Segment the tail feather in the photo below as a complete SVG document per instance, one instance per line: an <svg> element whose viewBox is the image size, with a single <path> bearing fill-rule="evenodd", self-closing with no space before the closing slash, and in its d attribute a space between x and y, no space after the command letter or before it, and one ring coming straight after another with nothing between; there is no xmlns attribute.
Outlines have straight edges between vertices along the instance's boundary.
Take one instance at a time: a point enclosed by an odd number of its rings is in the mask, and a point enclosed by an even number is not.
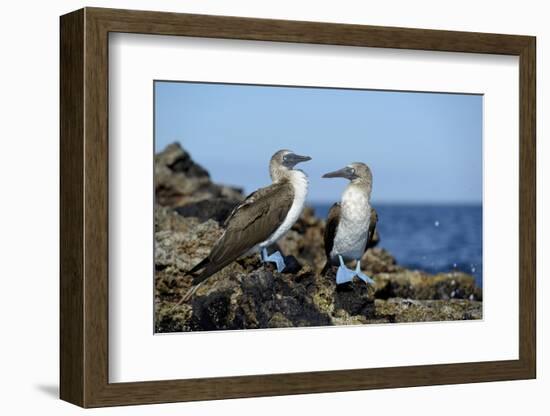
<svg viewBox="0 0 550 416"><path fill-rule="evenodd" d="M187 272L187 274L192 274L205 267L210 263L210 261L209 257L207 257L204 259Z"/></svg>
<svg viewBox="0 0 550 416"><path fill-rule="evenodd" d="M191 296L193 296L199 285L212 275L214 274L228 265L241 256L233 256L229 257L217 262L216 261L212 262L209 256L201 261L186 273L188 275L192 275L193 279L192 284L193 286L183 298L176 304L178 305L189 300ZM203 269L198 275L194 274L201 269Z"/></svg>
<svg viewBox="0 0 550 416"><path fill-rule="evenodd" d="M225 267L234 260L226 260L219 263L208 262L204 268L204 270L198 275L194 277L193 282L193 286L201 283L209 277Z"/></svg>
<svg viewBox="0 0 550 416"><path fill-rule="evenodd" d="M188 302L195 293L202 283L209 277L215 273L223 268L233 260L227 261L217 264L211 262L209 258L206 258L203 260L186 273L190 274L194 273L202 268L204 269L198 276L194 276L193 280L192 285L183 297L174 305L173 309L174 309L183 303Z"/></svg>
<svg viewBox="0 0 550 416"><path fill-rule="evenodd" d="M189 301L189 300L194 294L200 286L200 282L199 284L191 286L188 290L183 297L181 297L179 301L171 308L171 312L172 312L179 306L184 303Z"/></svg>

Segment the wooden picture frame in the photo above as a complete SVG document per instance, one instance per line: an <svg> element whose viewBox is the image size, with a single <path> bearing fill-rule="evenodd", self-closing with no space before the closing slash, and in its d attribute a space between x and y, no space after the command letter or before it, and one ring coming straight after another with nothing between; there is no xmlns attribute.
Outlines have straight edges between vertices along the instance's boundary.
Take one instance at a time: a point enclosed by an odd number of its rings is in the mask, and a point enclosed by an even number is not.
<svg viewBox="0 0 550 416"><path fill-rule="evenodd" d="M535 37L323 23L92 8L86 8L62 16L60 21L61 39L60 61L61 71L60 111L61 171L60 364L60 395L62 399L83 407L92 407L312 393L536 378L536 199L535 96L536 44ZM108 100L108 36L111 32L288 42L509 55L519 56L520 84L520 165L519 340L519 359L515 360L281 374L123 383L109 383L108 374Z"/></svg>

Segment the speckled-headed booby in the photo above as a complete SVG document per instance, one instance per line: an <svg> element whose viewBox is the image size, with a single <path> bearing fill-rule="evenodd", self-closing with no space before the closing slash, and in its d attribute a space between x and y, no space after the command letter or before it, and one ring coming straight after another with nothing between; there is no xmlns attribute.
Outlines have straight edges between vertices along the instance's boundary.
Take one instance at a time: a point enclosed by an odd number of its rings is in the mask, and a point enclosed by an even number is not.
<svg viewBox="0 0 550 416"><path fill-rule="evenodd" d="M279 272L283 271L285 267L284 259L279 251L268 255L267 248L278 240L289 230L299 217L304 207L308 188L308 178L304 172L294 168L297 164L312 159L307 156L300 156L288 150L280 150L273 155L270 161L269 167L272 184L256 191L251 194L239 205L232 212L224 224L225 230L223 234L213 247L208 257L195 266L189 273L194 273L203 268L203 271L192 280L194 286L185 296L183 300L187 300L194 292L199 284L243 255L249 255L255 252L260 252L262 261L275 263Z"/></svg>
<svg viewBox="0 0 550 416"><path fill-rule="evenodd" d="M360 260L373 238L377 221L377 214L370 204L370 200L372 188L372 174L370 169L366 164L357 162L336 171L325 174L322 178L333 178L340 177L348 179L350 182L343 193L341 203L335 203L330 209L327 220L324 237L325 250L327 258L327 262L323 274L332 265L340 264L335 279L338 284L349 282L355 275L367 283L373 284L374 282L370 277L362 273ZM357 260L355 271L345 267L345 261Z"/></svg>

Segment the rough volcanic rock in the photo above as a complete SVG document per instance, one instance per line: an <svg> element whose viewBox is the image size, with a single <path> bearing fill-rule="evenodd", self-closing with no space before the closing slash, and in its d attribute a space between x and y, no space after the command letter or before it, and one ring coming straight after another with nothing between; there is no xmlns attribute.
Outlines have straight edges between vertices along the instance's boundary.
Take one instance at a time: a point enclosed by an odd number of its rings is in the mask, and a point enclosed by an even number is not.
<svg viewBox="0 0 550 416"><path fill-rule="evenodd" d="M443 300L455 299L482 300L482 293L480 288L475 285L475 281L472 276L459 272L439 273L441 274L432 275L419 271L413 271L405 269L401 269L393 273L386 273L384 272L376 274L376 297L380 299L399 298Z"/></svg>
<svg viewBox="0 0 550 416"><path fill-rule="evenodd" d="M243 196L238 189L212 183L207 171L193 161L179 145L175 144L156 156L155 257L155 325L157 332L167 332L337 325L470 319L481 319L482 295L472 276L455 272L433 275L399 266L392 255L381 247L368 249L362 260L363 270L375 280L375 285L369 286L358 280L338 287L335 283L335 266L324 277L319 274L325 263L323 242L324 220L317 218L312 208L306 208L301 217L288 233L277 243L278 247L285 256L287 267L283 273L278 273L271 264L262 264L257 255L239 259L206 280L187 303L180 303L181 297L191 288L191 277L185 273L209 254L212 246L223 232L223 222Z"/></svg>
<svg viewBox="0 0 550 416"><path fill-rule="evenodd" d="M178 207L193 202L219 197L237 202L243 199L242 190L238 188L216 184L211 181L209 174L203 167L193 161L188 153L177 143L172 143L163 151L155 155L155 188L156 202L161 206Z"/></svg>
<svg viewBox="0 0 550 416"><path fill-rule="evenodd" d="M393 298L386 300L376 299L375 306L378 317L387 322L393 322L397 323L406 322L438 321L482 319L482 305L480 301L473 301L461 299L455 299L446 301L442 300L418 300L398 298Z"/></svg>
<svg viewBox="0 0 550 416"><path fill-rule="evenodd" d="M234 200L227 198L221 198L218 197L207 200L203 200L186 204L175 209L177 213L185 217L194 217L201 221L205 221L212 219L221 224L231 213L234 208L239 204L239 200Z"/></svg>
<svg viewBox="0 0 550 416"><path fill-rule="evenodd" d="M320 326L341 324L344 317L360 318L365 322L374 317L374 291L359 280L336 288L334 279L320 276L305 265L299 273L279 273L270 266L249 259L246 263L235 263L214 276L208 284L201 286L188 304L175 305L175 297L172 302L162 302L157 305L157 331L217 330L226 329ZM158 296L160 287L156 286ZM184 285L186 290L190 285Z"/></svg>

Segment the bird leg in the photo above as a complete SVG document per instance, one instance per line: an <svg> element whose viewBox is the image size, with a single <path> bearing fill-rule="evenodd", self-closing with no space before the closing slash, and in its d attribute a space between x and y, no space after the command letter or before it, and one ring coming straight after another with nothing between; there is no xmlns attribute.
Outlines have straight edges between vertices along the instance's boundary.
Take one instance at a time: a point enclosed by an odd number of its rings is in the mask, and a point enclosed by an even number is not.
<svg viewBox="0 0 550 416"><path fill-rule="evenodd" d="M356 268L355 270L357 277L364 281L365 283L369 284L374 285L374 280L370 277L362 273L360 264L360 260L361 259L357 260Z"/></svg>
<svg viewBox="0 0 550 416"><path fill-rule="evenodd" d="M263 262L272 262L276 264L277 270L280 274L286 267L285 263L284 258L278 250L270 255L267 254L267 249L263 248L261 252L261 258Z"/></svg>
<svg viewBox="0 0 550 416"><path fill-rule="evenodd" d="M338 268L336 275L336 281L337 285L349 282L351 282L356 274L356 271L351 270L346 267L342 257L343 256L339 255L340 266Z"/></svg>

